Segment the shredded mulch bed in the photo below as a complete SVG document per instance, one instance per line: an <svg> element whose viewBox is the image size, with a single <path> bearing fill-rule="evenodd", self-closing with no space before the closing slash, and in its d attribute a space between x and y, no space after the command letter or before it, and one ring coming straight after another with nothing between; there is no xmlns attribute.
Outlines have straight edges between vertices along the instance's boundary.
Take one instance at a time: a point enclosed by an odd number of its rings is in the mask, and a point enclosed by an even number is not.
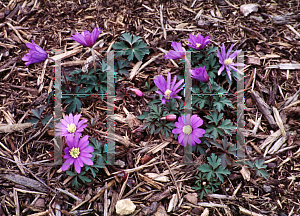
<svg viewBox="0 0 300 216"><path fill-rule="evenodd" d="M246 16L240 6L253 3L249 1L227 0L202 1L198 0L144 1L139 0L125 1L80 0L76 1L41 1L1 0L0 5L0 195L0 215L115 215L115 203L121 199L130 198L137 207L133 215L271 215L300 215L300 158L300 110L298 97L300 84L300 1L252 1L258 5L257 9ZM222 43L229 44L233 43L236 50L241 49L245 52L245 102L244 109L245 131L245 149L249 159L264 159L270 176L269 180L258 177L253 173L248 180L243 177L238 166L233 165L229 168L231 174L220 187L216 194L211 194L200 200L192 188L195 182L194 176L198 173L196 166L183 164L184 150L175 139L160 136L154 137L145 131L130 133L142 123L127 120L134 119L148 109L148 104L152 96L145 93L145 97L122 98L115 101L116 126L116 166L108 165L97 174L96 178L77 189L71 186L72 179L63 172L60 165L50 165L53 159L54 143L54 129L49 127L51 118L44 126L40 120L36 127L24 122L34 117L30 111L45 106L41 117L54 114L54 99L48 95L54 92L54 64L50 62L46 68L41 62L26 67L21 59L28 51L26 44L32 40L54 56L57 51L70 52L69 56L62 60L62 69L67 73L81 67L91 55L87 50L70 39L71 34L87 30L91 31L96 26L104 29L99 38L101 41L96 49L100 53L110 48L123 32L131 33L143 38L151 51L142 62L153 61L144 68L136 73L132 80L124 79L116 84L116 89L123 89L133 86L140 89L156 75L160 74L175 73L184 69L163 58L162 50L170 50L172 41L184 41L190 33L209 35L213 45L219 47ZM96 96L91 96L83 99L82 116L97 123L85 131L90 136L105 142L107 102ZM200 164L206 161L206 156L194 154L194 159ZM129 179L122 176L123 171L129 174ZM158 175L162 178L158 181L152 180ZM67 109L65 103L61 109ZM237 121L233 114L232 121ZM136 66L137 61L130 66ZM273 111L268 113L268 107Z"/></svg>

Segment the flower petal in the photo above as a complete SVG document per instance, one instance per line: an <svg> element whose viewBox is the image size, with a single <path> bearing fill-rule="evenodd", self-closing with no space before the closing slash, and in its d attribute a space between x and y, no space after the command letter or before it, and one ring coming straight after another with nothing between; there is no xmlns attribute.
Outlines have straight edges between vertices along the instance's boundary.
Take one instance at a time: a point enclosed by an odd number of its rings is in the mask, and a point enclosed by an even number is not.
<svg viewBox="0 0 300 216"><path fill-rule="evenodd" d="M75 160L73 159L75 158L70 158L66 160L62 166L62 170L65 171L73 164Z"/></svg>
<svg viewBox="0 0 300 216"><path fill-rule="evenodd" d="M74 162L74 166L77 173L79 174L81 171L81 166L79 164L78 160L75 160Z"/></svg>

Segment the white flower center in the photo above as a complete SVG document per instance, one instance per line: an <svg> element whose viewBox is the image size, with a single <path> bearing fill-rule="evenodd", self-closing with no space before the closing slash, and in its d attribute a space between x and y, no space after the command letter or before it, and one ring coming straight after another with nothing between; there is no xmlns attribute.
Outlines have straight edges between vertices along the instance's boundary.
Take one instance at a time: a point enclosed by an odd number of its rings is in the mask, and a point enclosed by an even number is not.
<svg viewBox="0 0 300 216"><path fill-rule="evenodd" d="M196 43L196 47L198 48L202 45L200 43Z"/></svg>
<svg viewBox="0 0 300 216"><path fill-rule="evenodd" d="M173 92L171 90L167 89L164 94L166 95L164 96L168 99L170 99L170 94Z"/></svg>
<svg viewBox="0 0 300 216"><path fill-rule="evenodd" d="M73 147L69 152L71 157L75 158L79 158L78 157L80 154L79 148L77 148Z"/></svg>
<svg viewBox="0 0 300 216"><path fill-rule="evenodd" d="M75 132L77 128L76 127L74 123L70 124L68 124L67 128L68 132L73 133Z"/></svg>
<svg viewBox="0 0 300 216"><path fill-rule="evenodd" d="M234 61L230 58L229 58L225 60L224 63L224 64L229 65Z"/></svg>
<svg viewBox="0 0 300 216"><path fill-rule="evenodd" d="M187 126L184 126L182 131L186 134L188 135L192 133L192 127L189 125L185 125Z"/></svg>

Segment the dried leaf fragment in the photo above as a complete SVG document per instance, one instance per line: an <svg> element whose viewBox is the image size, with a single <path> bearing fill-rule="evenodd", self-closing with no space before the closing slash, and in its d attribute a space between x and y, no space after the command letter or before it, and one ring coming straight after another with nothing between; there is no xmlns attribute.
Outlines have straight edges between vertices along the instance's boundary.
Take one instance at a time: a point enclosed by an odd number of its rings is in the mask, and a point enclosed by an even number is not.
<svg viewBox="0 0 300 216"><path fill-rule="evenodd" d="M240 7L240 11L242 12L244 16L248 16L249 14L253 12L257 12L259 7L259 5L257 4L245 4Z"/></svg>
<svg viewBox="0 0 300 216"><path fill-rule="evenodd" d="M240 172L245 180L250 181L251 175L250 171L249 170L246 166L243 166L241 170L240 171Z"/></svg>

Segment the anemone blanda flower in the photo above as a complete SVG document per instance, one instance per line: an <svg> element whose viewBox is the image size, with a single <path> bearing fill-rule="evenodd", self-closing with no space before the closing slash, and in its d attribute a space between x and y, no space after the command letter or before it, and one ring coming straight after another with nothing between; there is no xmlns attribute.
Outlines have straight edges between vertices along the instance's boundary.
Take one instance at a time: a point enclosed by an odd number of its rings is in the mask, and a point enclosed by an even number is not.
<svg viewBox="0 0 300 216"><path fill-rule="evenodd" d="M175 121L177 117L175 114L170 114L164 117L160 118L160 120L174 121Z"/></svg>
<svg viewBox="0 0 300 216"><path fill-rule="evenodd" d="M244 66L244 64L242 63L233 63L233 59L236 58L237 54L241 52L241 50L238 50L231 54L230 53L233 47L233 44L232 44L227 52L226 51L224 44L222 44L221 51L217 50L219 59L219 63L222 65L218 72L218 75L220 75L225 68L226 70L230 80L232 80L231 75L231 73L229 69L230 68L235 71L241 74L244 74L242 73L233 66Z"/></svg>
<svg viewBox="0 0 300 216"><path fill-rule="evenodd" d="M83 124L87 122L87 119L84 119L80 121L79 120L81 116L82 115L78 114L74 116L73 115L71 112L68 117L68 115L67 115L63 118L65 119L61 119L61 122L56 125L56 129L57 133L56 132L55 136L65 136L67 140L73 138L77 133L80 137L81 135L81 133L87 125L88 124Z"/></svg>
<svg viewBox="0 0 300 216"><path fill-rule="evenodd" d="M178 96L175 96L179 91L183 89L183 85L180 89L179 87L184 81L184 79L181 79L176 85L176 80L177 76L175 75L171 84L171 75L169 72L167 76L167 82L162 75L158 75L154 80L155 85L159 88L159 90L155 92L162 95L163 95L162 102L164 104L166 103L164 102L169 102L171 98L176 98L180 99L182 97Z"/></svg>
<svg viewBox="0 0 300 216"><path fill-rule="evenodd" d="M191 43L187 45L195 49L199 50L205 48L203 47L210 43L209 35L208 37L207 35L204 39L203 37L199 32L198 35L194 36L196 35L189 34L189 37L188 42Z"/></svg>
<svg viewBox="0 0 300 216"><path fill-rule="evenodd" d="M74 36L73 34L72 37L69 37L84 46L88 47L92 47L95 43L99 35L102 31L104 29L102 29L95 27L91 34L89 31L80 32L82 33L80 35L77 31Z"/></svg>
<svg viewBox="0 0 300 216"><path fill-rule="evenodd" d="M27 67L29 64L42 62L46 60L47 59L47 55L46 51L41 48L41 47L34 43L33 39L32 41L32 45L31 43L27 43L26 46L31 50L21 59L24 61L28 61L25 64Z"/></svg>
<svg viewBox="0 0 300 216"><path fill-rule="evenodd" d="M179 59L184 58L185 54L186 54L186 50L182 47L181 42L174 42L176 41L172 42L172 46L174 50L170 50L164 57L166 59Z"/></svg>
<svg viewBox="0 0 300 216"><path fill-rule="evenodd" d="M137 89L131 89L137 96L142 97L143 96L143 92L141 90Z"/></svg>
<svg viewBox="0 0 300 216"><path fill-rule="evenodd" d="M88 139L88 135L86 135L79 140L79 134L75 134L75 136L68 140L67 141L67 145L69 146L64 149L65 154L64 157L66 160L62 166L62 170L65 171L73 164L74 164L75 169L78 174L81 172L81 167L83 167L83 164L92 165L93 165L93 161L91 160L92 154L91 154L94 150L93 146L88 146L89 142Z"/></svg>
<svg viewBox="0 0 300 216"><path fill-rule="evenodd" d="M208 83L209 81L209 77L205 68L205 65L204 67L200 67L193 69L191 69L191 77L200 81L204 83Z"/></svg>
<svg viewBox="0 0 300 216"><path fill-rule="evenodd" d="M198 138L201 137L207 132L203 129L197 127L199 127L203 124L203 120L199 117L197 115L193 115L192 118L189 113L188 115L182 115L182 116L178 118L178 122L175 122L175 124L176 128L172 130L173 135L174 134L179 134L178 138L178 142L183 146L186 147L188 143L190 146L194 146L197 143L201 143L201 140Z"/></svg>

